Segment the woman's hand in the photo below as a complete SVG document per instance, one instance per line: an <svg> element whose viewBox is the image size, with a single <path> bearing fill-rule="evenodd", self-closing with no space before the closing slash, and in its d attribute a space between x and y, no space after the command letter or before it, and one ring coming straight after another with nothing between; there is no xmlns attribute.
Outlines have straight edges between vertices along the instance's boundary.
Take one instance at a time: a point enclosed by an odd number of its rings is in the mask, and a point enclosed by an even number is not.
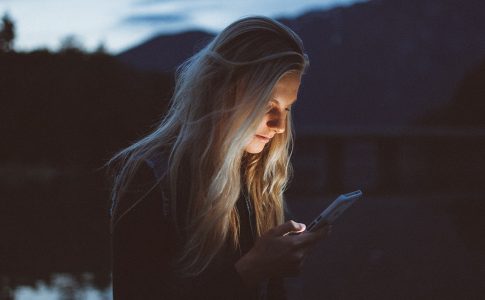
<svg viewBox="0 0 485 300"><path fill-rule="evenodd" d="M300 273L303 262L308 250L314 246L316 242L324 238L329 234L331 227L328 225L314 232L305 232L305 224L289 221L281 225L273 228L259 238L251 250L239 259L235 265L236 269L245 283L249 286L253 286L265 279L275 276L294 276ZM288 234L297 232L300 234Z"/></svg>

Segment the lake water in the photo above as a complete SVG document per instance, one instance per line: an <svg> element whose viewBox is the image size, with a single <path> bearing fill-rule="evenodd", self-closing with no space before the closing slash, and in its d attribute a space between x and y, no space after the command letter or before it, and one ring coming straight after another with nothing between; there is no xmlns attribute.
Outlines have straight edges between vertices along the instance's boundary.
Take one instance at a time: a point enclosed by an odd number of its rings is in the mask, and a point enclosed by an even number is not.
<svg viewBox="0 0 485 300"><path fill-rule="evenodd" d="M430 299L476 299L485 293L485 243L482 238L484 225L485 199L484 194L466 195L430 195L393 195L365 196L338 220L331 236L316 247L308 258L301 277L287 279L287 288L290 299ZM2 212L2 232L10 242L7 248L2 246L2 269L0 274L4 291L0 299L9 299L8 293L16 299L108 300L112 298L109 270L108 234L104 214L105 204L90 205L83 195L58 201L36 198L28 191L31 197L9 203ZM333 195L315 196L298 196L294 194L287 196L292 219L307 223L334 199ZM7 217L11 209L22 209L24 216L13 220ZM42 205L35 201L29 202L25 199L43 199Z"/></svg>

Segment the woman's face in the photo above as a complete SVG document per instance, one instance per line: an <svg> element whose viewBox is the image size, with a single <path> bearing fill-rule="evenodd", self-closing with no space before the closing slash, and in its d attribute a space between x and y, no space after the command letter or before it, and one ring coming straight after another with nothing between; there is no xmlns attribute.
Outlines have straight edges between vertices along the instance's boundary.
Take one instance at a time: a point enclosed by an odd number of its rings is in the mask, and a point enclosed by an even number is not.
<svg viewBox="0 0 485 300"><path fill-rule="evenodd" d="M279 134L284 132L286 128L287 115L291 108L291 105L296 101L300 84L300 78L299 74L292 73L288 73L281 78L276 84L271 98L268 104L267 110L251 142L246 146L245 151L249 153L260 153L264 148L266 144L270 142L274 135Z"/></svg>

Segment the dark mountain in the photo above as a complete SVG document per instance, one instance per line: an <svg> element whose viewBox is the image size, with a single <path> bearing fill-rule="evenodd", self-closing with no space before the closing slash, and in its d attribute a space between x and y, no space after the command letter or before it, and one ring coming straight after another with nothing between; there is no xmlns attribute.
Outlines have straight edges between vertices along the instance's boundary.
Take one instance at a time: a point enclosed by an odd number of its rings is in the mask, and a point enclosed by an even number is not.
<svg viewBox="0 0 485 300"><path fill-rule="evenodd" d="M475 127L485 127L485 58L481 64L466 75L455 92L451 102L440 109L428 114L423 117L422 124L428 126L437 126L446 127L446 126L466 128Z"/></svg>
<svg viewBox="0 0 485 300"><path fill-rule="evenodd" d="M303 40L311 61L311 67L305 78L296 111L296 122L299 130L310 131L323 130L334 127L400 127L414 124L421 116L448 103L455 89L465 73L479 63L485 56L485 2L481 0L410 0L406 1L390 0L375 0L324 11L314 11L295 19L280 20L295 30ZM147 65L160 66L160 70L170 70L207 41L207 35L191 33L172 37L160 37L120 55L123 60L129 54L132 58L130 62L141 69L147 69Z"/></svg>
<svg viewBox="0 0 485 300"><path fill-rule="evenodd" d="M467 70L476 65L485 55L485 2L478 0L459 1L455 0L424 0L398 1L388 0L363 3L347 8L338 8L330 11L310 13L288 23L300 34L306 45L313 63L301 95L306 103L300 107L298 119L302 125L309 126L345 125L349 124L397 126L411 124L422 114L441 106L449 101L455 88Z"/></svg>
<svg viewBox="0 0 485 300"><path fill-rule="evenodd" d="M166 36L160 36L150 39L144 43L128 50L117 56L120 60L141 70L146 71L157 71L170 72L174 71L177 66L199 49L203 47L213 36L205 32L197 31L192 31L179 34Z"/></svg>

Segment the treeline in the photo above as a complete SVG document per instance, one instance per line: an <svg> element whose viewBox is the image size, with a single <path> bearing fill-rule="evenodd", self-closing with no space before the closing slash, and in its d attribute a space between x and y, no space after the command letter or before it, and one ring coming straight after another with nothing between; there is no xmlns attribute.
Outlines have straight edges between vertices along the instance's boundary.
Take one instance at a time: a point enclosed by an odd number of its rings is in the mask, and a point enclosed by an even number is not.
<svg viewBox="0 0 485 300"><path fill-rule="evenodd" d="M2 107L0 111L2 144L1 150L1 161L18 162L29 164L46 164L57 168L72 167L99 167L117 150L143 134L160 119L166 110L173 84L172 76L168 74L152 73L143 73L133 70L117 61L114 57L101 53L88 54L73 50L56 53L46 51L36 51L29 53L0 53L0 102Z"/></svg>
<svg viewBox="0 0 485 300"><path fill-rule="evenodd" d="M0 132L3 139L0 151L2 161L19 162L31 164L42 163L58 167L77 165L93 167L100 166L114 152L143 134L160 119L166 110L173 87L173 74L141 72L124 65L115 58L102 52L94 53L85 53L74 50L68 50L57 53L45 51L36 51L29 53L0 53L0 118L2 122ZM465 127L485 127L485 60L464 78L456 91L453 99L448 106L429 114L421 123L428 126Z"/></svg>

